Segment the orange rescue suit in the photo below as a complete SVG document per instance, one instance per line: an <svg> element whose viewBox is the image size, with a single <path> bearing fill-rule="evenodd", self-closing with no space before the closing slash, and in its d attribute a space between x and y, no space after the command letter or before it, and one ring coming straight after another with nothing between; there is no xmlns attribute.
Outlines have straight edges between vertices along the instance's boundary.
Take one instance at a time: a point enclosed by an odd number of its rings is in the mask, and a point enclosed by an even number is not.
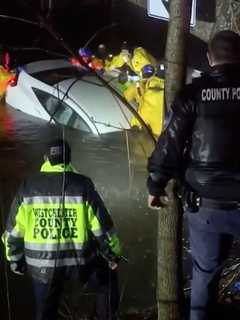
<svg viewBox="0 0 240 320"><path fill-rule="evenodd" d="M15 74L13 72L9 71L2 66L0 66L0 100L5 94L6 90L9 83L15 76Z"/></svg>

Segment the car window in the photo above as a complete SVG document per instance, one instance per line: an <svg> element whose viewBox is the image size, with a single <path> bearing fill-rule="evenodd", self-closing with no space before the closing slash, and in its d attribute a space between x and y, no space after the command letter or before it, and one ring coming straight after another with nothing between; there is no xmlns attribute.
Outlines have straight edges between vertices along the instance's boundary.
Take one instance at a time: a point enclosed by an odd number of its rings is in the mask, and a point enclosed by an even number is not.
<svg viewBox="0 0 240 320"><path fill-rule="evenodd" d="M67 104L54 96L50 95L50 94L36 88L32 88L41 104L43 105L46 110L54 120L60 124L76 129L87 132L92 132L90 128L82 117L78 114Z"/></svg>

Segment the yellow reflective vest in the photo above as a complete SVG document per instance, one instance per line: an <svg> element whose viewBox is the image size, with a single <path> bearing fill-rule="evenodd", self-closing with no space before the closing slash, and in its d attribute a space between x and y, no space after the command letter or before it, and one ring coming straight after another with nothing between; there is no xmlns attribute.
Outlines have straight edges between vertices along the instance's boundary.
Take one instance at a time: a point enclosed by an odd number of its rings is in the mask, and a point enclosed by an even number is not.
<svg viewBox="0 0 240 320"><path fill-rule="evenodd" d="M65 166L62 164L51 166L49 162L45 162L42 167L40 173L25 180L19 189L11 208L7 223L7 226L2 238L6 248L6 257L11 262L16 262L24 258L32 276L40 280L45 281L51 276L54 269L60 267L78 267L88 263L100 252L110 260L119 255L120 255L120 243L114 228L112 220L104 205L91 180L87 177L77 174L73 172L71 166Z"/></svg>

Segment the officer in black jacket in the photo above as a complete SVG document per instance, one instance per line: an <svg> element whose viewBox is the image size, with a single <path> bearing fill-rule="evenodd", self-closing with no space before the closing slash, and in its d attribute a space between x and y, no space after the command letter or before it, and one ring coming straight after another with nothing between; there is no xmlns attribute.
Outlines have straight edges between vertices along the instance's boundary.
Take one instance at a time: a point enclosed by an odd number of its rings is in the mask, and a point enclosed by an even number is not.
<svg viewBox="0 0 240 320"><path fill-rule="evenodd" d="M228 255L234 238L240 236L240 102L240 36L232 31L226 30L216 34L210 42L207 55L210 67L210 71L187 86L177 95L172 107L171 120L160 137L156 147L149 159L148 166L149 176L148 180L149 200L149 206L154 209L167 205L167 197L164 190L168 181L173 178L179 178L185 168L184 180L195 194L200 197L200 204L198 210L188 210L187 214L189 226L193 266L191 300L191 320L201 320L209 319L212 307L217 299L217 288L220 274L223 267L223 263Z"/></svg>

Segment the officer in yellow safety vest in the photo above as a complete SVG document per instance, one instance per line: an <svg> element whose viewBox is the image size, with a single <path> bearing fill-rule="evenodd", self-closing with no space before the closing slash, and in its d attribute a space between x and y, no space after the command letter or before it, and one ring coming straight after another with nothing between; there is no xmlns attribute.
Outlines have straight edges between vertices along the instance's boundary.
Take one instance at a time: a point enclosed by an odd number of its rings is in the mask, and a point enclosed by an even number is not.
<svg viewBox="0 0 240 320"><path fill-rule="evenodd" d="M145 65L142 70L142 80L138 83L131 86L123 93L127 101L130 102L136 101L138 106L138 114L150 128L155 136L159 136L163 128L164 114L164 81L159 72L155 73L155 68L151 65ZM136 117L133 117L131 121L131 126L134 127L135 126L142 129L142 126Z"/></svg>
<svg viewBox="0 0 240 320"><path fill-rule="evenodd" d="M7 223L6 230L2 237L6 247L6 255L12 271L18 274L23 274L27 271L32 277L34 293L36 304L36 320L57 320L57 311L65 279L76 280L93 285L97 292L96 299L96 318L101 320L114 319L118 308L118 295L117 268L121 253L119 241L111 218L94 186L93 182L87 177L74 172L71 165L71 152L69 144L62 140L56 140L49 144L40 173L26 179L20 187L11 208Z"/></svg>

